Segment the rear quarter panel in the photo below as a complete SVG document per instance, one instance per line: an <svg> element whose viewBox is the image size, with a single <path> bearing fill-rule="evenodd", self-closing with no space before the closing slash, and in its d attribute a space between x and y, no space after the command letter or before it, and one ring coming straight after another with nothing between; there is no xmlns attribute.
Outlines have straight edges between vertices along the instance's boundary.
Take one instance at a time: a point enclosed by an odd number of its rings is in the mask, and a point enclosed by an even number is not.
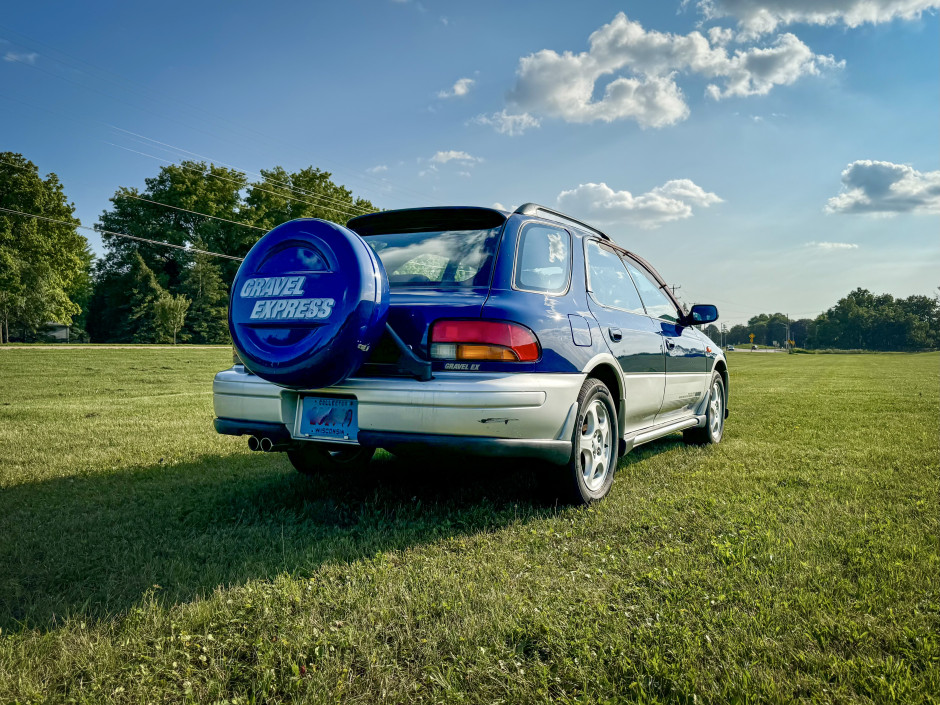
<svg viewBox="0 0 940 705"><path fill-rule="evenodd" d="M530 222L540 222L561 230L567 229L555 222L514 215L505 225L496 260L492 286L482 312L484 318L504 319L520 323L531 329L539 339L542 349L541 359L534 363L488 363L486 369L495 371L582 372L589 361L599 354L608 352L598 326L587 305L583 253L579 235L567 228L571 236L571 273L568 289L562 294L546 294L515 290L511 287L517 242L522 226ZM578 342L583 344L576 344L572 325L581 328ZM586 341L585 326L590 332L590 344L584 345Z"/></svg>

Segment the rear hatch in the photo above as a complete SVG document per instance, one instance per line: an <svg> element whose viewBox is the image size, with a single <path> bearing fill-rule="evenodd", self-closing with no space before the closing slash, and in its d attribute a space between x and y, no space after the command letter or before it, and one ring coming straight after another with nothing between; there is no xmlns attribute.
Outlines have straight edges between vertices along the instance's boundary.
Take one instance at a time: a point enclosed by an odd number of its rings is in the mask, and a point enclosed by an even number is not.
<svg viewBox="0 0 940 705"><path fill-rule="evenodd" d="M382 261L388 275L391 294L388 323L411 350L422 359L429 360L428 335L431 324L440 318L479 318L489 293L498 244L507 215L499 211L486 208L457 207L416 209L383 212L357 217L347 222L347 227L362 236ZM398 348L389 336L384 336L362 373L376 372L379 363L382 375L391 372L385 365L394 363L399 357Z"/></svg>

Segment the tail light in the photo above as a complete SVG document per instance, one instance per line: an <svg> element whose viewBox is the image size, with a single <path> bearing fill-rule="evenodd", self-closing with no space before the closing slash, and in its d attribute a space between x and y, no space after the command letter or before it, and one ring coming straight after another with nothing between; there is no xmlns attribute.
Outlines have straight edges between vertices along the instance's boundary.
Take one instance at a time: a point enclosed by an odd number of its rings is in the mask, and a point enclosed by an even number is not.
<svg viewBox="0 0 940 705"><path fill-rule="evenodd" d="M538 339L530 329L519 324L501 321L483 320L439 320L433 324L430 337L430 350L432 359L444 360L530 362L538 360L540 356L540 347Z"/></svg>

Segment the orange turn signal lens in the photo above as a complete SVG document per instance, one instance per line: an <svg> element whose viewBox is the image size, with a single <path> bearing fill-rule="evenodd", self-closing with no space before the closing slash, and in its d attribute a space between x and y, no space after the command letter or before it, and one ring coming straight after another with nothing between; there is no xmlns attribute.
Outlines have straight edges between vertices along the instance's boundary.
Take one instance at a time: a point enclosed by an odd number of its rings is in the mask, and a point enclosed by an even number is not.
<svg viewBox="0 0 940 705"><path fill-rule="evenodd" d="M512 349L496 345L478 344L457 344L456 360L491 360L515 362L519 360L518 356L514 353Z"/></svg>

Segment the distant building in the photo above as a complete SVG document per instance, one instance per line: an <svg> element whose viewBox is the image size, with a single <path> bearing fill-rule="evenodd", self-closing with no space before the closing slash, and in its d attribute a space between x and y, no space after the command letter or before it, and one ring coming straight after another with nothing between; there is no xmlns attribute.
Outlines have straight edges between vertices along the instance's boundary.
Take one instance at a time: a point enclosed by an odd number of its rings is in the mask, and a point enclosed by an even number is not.
<svg viewBox="0 0 940 705"><path fill-rule="evenodd" d="M53 322L49 322L44 325L41 335L45 338L47 342L69 342L69 326L64 324Z"/></svg>

